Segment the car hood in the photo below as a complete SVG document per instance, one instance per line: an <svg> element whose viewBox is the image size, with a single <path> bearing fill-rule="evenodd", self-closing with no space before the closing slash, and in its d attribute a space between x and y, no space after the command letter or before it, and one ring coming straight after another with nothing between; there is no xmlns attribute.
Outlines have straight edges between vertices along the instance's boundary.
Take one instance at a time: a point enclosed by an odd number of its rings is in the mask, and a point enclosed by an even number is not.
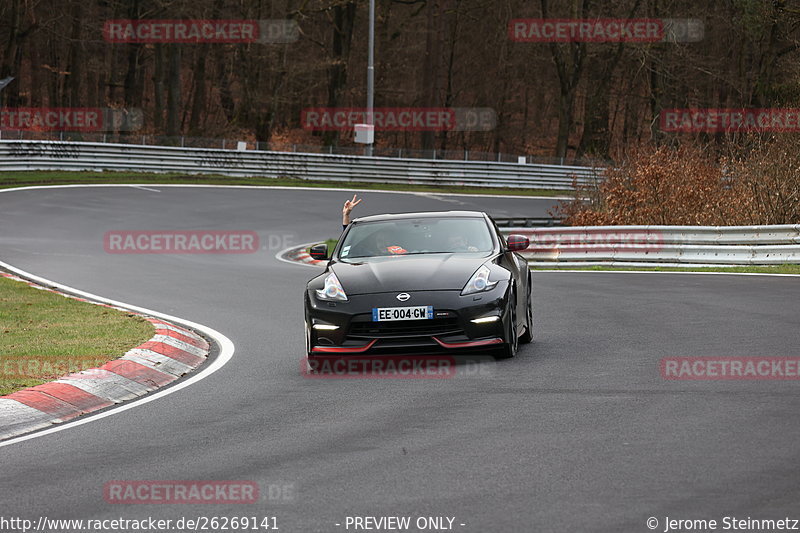
<svg viewBox="0 0 800 533"><path fill-rule="evenodd" d="M427 254L419 255L390 256L370 258L362 262L354 263L335 262L331 267L340 281L345 292L350 295L384 292L405 292L427 290L461 290L476 270L489 259L489 255L455 254Z"/></svg>

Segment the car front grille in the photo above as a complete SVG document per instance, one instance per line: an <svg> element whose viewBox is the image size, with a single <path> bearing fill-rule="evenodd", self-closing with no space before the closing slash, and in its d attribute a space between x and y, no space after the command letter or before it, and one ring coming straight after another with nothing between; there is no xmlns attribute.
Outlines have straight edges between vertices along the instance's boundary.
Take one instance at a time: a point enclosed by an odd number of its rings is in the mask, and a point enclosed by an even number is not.
<svg viewBox="0 0 800 533"><path fill-rule="evenodd" d="M436 318L429 320L394 321L378 322L362 320L351 322L347 337L355 339L360 338L392 338L415 337L426 337L444 335L463 334L464 332L459 323L458 318Z"/></svg>

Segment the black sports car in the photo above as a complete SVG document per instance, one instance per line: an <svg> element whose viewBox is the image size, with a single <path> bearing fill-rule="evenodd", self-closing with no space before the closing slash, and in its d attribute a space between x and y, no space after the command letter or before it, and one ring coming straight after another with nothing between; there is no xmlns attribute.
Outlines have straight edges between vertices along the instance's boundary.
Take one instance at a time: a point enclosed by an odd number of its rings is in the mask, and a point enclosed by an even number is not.
<svg viewBox="0 0 800 533"><path fill-rule="evenodd" d="M356 219L346 228L331 256L325 271L307 284L305 295L306 346L309 357L324 355L396 353L410 351L431 353L474 349L491 352L500 357L514 357L519 343L532 341L531 281L527 261L516 252L529 247L528 238L517 235L503 236L492 219L483 212L449 211L368 216ZM328 259L327 245L321 244L311 248L312 258Z"/></svg>

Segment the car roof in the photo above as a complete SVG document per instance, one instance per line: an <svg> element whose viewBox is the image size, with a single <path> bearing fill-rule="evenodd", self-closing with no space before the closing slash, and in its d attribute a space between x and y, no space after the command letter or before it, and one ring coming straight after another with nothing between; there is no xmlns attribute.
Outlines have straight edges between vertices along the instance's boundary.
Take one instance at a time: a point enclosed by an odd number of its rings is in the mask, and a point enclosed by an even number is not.
<svg viewBox="0 0 800 533"><path fill-rule="evenodd" d="M397 220L426 218L439 218L443 217L452 218L484 218L487 216L484 212L476 211L438 211L436 212L413 212L407 213L385 214L366 216L357 218L352 221L353 223Z"/></svg>

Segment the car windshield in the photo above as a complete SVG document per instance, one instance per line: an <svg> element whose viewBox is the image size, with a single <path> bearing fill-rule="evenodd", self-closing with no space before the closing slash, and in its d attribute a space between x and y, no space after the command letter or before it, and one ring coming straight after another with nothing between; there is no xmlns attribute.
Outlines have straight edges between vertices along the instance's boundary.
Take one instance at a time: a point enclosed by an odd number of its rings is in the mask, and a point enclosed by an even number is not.
<svg viewBox="0 0 800 533"><path fill-rule="evenodd" d="M339 256L340 260L398 255L446 253L484 254L493 250L493 241L487 224L483 218L421 218L403 220L357 223L347 233L340 247Z"/></svg>

